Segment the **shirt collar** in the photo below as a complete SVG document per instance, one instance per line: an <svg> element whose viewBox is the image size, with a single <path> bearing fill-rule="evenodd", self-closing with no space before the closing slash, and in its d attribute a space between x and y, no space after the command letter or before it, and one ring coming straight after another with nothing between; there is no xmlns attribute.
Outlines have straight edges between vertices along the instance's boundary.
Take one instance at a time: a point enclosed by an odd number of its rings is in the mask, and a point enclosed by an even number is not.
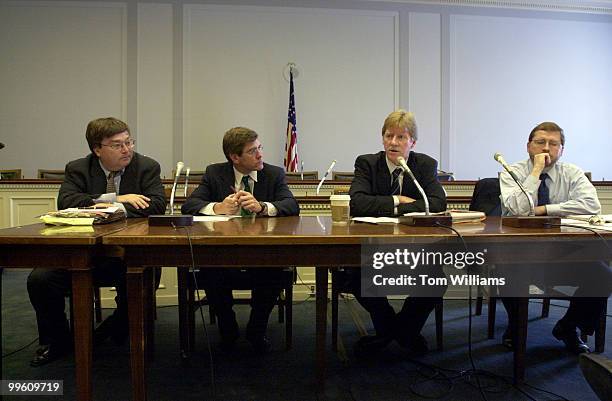
<svg viewBox="0 0 612 401"><path fill-rule="evenodd" d="M98 159L99 163L100 166L104 173L105 177L109 177L108 176L111 171L105 168L100 159ZM125 169L125 168L123 169L115 172L115 176L120 176L124 173Z"/></svg>
<svg viewBox="0 0 612 401"><path fill-rule="evenodd" d="M398 165L396 165L391 161L389 160L387 156L385 156L385 160L390 174L391 174L398 168L402 168ZM399 174L403 174L403 170L402 172Z"/></svg>
<svg viewBox="0 0 612 401"><path fill-rule="evenodd" d="M244 174L239 171L234 167L233 167L235 178L235 183L241 183L242 180L245 174ZM251 171L248 175L256 184L257 180L257 170L253 170L255 171Z"/></svg>

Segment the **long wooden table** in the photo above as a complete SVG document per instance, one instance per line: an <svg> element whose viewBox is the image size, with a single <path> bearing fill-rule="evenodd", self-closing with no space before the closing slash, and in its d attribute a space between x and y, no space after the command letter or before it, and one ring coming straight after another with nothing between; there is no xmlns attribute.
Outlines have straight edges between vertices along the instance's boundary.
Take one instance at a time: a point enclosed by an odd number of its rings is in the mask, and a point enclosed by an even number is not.
<svg viewBox="0 0 612 401"><path fill-rule="evenodd" d="M102 238L106 235L123 229L141 221L130 220L111 224L82 227L56 227L36 224L5 229L0 230L0 268L27 268L40 267L69 269L72 274L72 300L74 315L75 368L77 392L77 400L92 400L92 319L93 297L91 268L93 258L104 254L108 249L102 246Z"/></svg>
<svg viewBox="0 0 612 401"><path fill-rule="evenodd" d="M356 223L341 225L332 223L330 217L299 217L238 219L222 222L196 223L188 228L150 227L147 223L131 226L103 238L103 244L124 247L128 271L128 287L133 396L135 400L146 400L145 357L148 346L146 332L151 333L146 305L149 297L150 275L143 274L150 266L175 266L187 268L192 266L192 251L195 265L201 267L316 266L316 382L321 391L324 387L326 368L326 344L328 285L328 267L359 266L362 244L369 239L387 240L407 244L444 244L459 250L463 249L461 243L450 229L438 227L413 227L402 225L375 225ZM543 243L558 242L560 246L568 242L590 238L594 235L582 230L570 228L536 229L521 229L501 226L499 218L489 218L485 223L460 225L455 226L471 246L485 244L490 249L496 249L489 263L532 261L550 261L538 251ZM523 380L525 367L524 359L527 324L526 301L519 310L521 314L514 356L514 372L516 380ZM181 328L185 327L182 320L187 318L185 306L187 288L180 288L179 293ZM521 244L521 255L503 253L508 243ZM181 341L189 341L186 333L181 333ZM603 255L589 254L595 261ZM587 254L574 256L581 261Z"/></svg>

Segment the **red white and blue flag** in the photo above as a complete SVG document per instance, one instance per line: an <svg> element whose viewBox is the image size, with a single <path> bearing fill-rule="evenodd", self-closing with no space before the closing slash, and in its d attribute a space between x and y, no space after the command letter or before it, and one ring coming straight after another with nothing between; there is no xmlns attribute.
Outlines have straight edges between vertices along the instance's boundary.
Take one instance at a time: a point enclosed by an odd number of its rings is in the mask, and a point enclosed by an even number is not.
<svg viewBox="0 0 612 401"><path fill-rule="evenodd" d="M284 161L284 165L287 172L298 172L298 160L297 139L296 116L294 94L293 74L290 69L289 76L290 74L290 91L289 96L288 119L286 134L286 140Z"/></svg>

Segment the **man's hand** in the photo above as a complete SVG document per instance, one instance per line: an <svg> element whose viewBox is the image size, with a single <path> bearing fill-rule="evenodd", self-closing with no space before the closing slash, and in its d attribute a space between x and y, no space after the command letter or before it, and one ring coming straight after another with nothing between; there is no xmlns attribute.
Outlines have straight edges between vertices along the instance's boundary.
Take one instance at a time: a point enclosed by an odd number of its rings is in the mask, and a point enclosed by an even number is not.
<svg viewBox="0 0 612 401"><path fill-rule="evenodd" d="M137 194L126 194L117 196L117 202L124 203L128 203L137 209L144 209L149 207L150 198L143 195Z"/></svg>
<svg viewBox="0 0 612 401"><path fill-rule="evenodd" d="M547 153L539 153L541 154L536 154L533 159L533 162L534 166L531 175L538 178L539 180L539 177L544 168L550 165L551 159L549 154Z"/></svg>
<svg viewBox="0 0 612 401"><path fill-rule="evenodd" d="M230 194L221 202L214 205L213 209L215 214L222 215L234 215L238 214L239 206L237 199L237 194Z"/></svg>
<svg viewBox="0 0 612 401"><path fill-rule="evenodd" d="M251 193L241 190L236 193L235 195L237 199L239 205L244 209L253 213L260 213L263 209L261 205L257 199Z"/></svg>
<svg viewBox="0 0 612 401"><path fill-rule="evenodd" d="M547 215L547 210L545 205L540 205L542 206L536 206L534 210L534 212L536 216L540 216Z"/></svg>
<svg viewBox="0 0 612 401"><path fill-rule="evenodd" d="M398 198L400 204L411 203L416 201L416 200L407 196L399 195Z"/></svg>

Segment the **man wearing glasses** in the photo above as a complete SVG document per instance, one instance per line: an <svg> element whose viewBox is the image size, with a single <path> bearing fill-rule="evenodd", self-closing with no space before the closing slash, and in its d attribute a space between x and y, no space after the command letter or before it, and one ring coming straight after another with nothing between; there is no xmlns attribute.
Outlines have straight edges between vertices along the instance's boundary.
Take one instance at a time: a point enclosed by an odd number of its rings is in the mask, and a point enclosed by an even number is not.
<svg viewBox="0 0 612 401"><path fill-rule="evenodd" d="M116 206L123 210L127 217L143 217L152 214L164 214L166 206L165 194L160 177L160 166L155 160L134 152L135 141L130 136L129 127L123 121L110 117L95 119L89 123L86 130L86 138L91 152L88 156L68 163L65 169L65 178L58 193L58 210L71 207L106 206ZM71 278L67 270L36 268L31 272L27 283L30 300L36 312L40 346L30 364L34 366L40 366L59 358L72 350L72 342L64 309L64 297L70 292ZM93 279L95 285L117 287L117 310L95 330L94 339L98 342L110 337L117 343L123 342L128 335L127 308L125 294L125 264L120 257L101 257L94 260Z"/></svg>
<svg viewBox="0 0 612 401"><path fill-rule="evenodd" d="M299 215L299 206L286 183L284 169L263 162L263 148L255 131L242 127L235 127L226 132L223 138L223 149L227 162L208 165L201 183L185 202L181 208L183 214L224 215L239 215L245 218L285 216ZM253 288L251 305L252 309L246 331L246 338L257 353L264 353L270 350L271 345L266 333L268 318L281 291L282 271L277 268L260 268L243 271L239 269L207 269L202 270L198 277L204 288L210 305L217 314L221 339L221 347L228 351L233 348L239 336L239 330L233 309L232 284L238 281L245 282Z"/></svg>
<svg viewBox="0 0 612 401"><path fill-rule="evenodd" d="M535 215L563 216L581 214L595 215L600 213L601 208L595 188L580 168L572 164L559 162L564 150L565 138L563 129L553 122L544 122L534 127L530 134L527 145L528 159L512 165L511 168L533 201ZM589 352L589 347L581 340L576 331L578 327L582 334L591 335L604 308L612 280L612 274L606 263L596 262L565 263L559 262L549 266L513 265L505 270L512 279L513 270L516 278L522 275L536 277L534 281L544 281L543 288L555 281L560 281L559 285L579 286L570 302L569 308L564 316L555 326L552 332L553 336L564 343L569 351L575 354ZM500 176L502 216L525 216L530 214L531 207L528 199L507 171L503 171ZM515 298L502 298L510 323L515 317ZM507 328L503 336L503 344L509 348L513 347L511 330ZM553 271L554 277L540 278L544 268Z"/></svg>

